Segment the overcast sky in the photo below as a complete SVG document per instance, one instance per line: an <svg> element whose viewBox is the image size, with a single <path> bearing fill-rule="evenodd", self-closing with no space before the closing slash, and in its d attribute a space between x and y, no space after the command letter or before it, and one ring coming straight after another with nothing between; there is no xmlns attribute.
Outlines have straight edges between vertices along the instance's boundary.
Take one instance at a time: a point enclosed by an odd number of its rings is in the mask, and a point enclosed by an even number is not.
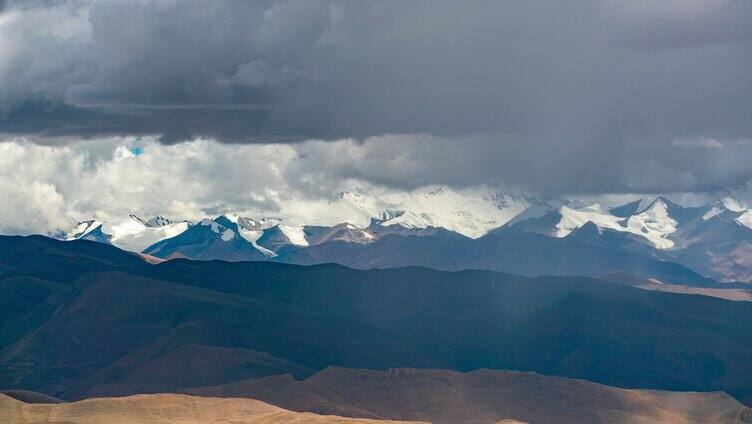
<svg viewBox="0 0 752 424"><path fill-rule="evenodd" d="M426 184L474 185L521 184L544 194L692 191L713 191L752 179L752 3L748 0L675 0L469 1L176 1L0 0L0 137L19 158L17 162L2 160L0 174L56 191L64 211L83 207L60 193L77 191L79 183L64 175L69 166L55 162L75 153L110 177L118 148L140 142L152 151L201 139L213 155L226 155L229 163L237 152L283 152L299 159L294 168L279 165L276 176L217 170L199 176L228 192L210 202L242 202L234 193L245 193L237 184L310 193L332 191L347 178L402 190ZM198 183L192 175L174 169L189 159L171 156L153 171L161 180L190 185ZM124 175L132 187L141 184L139 175ZM4 181L0 197L13 191ZM171 154L183 155L191 149L179 148Z"/></svg>

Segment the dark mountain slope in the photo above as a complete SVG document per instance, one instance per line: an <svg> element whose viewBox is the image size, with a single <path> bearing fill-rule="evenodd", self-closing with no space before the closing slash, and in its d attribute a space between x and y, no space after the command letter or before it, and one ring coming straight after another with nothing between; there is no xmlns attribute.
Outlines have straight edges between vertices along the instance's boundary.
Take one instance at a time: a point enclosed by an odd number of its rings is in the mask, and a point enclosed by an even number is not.
<svg viewBox="0 0 752 424"><path fill-rule="evenodd" d="M0 392L0 393L7 396L25 403L29 403L33 404L37 403L52 404L63 403L64 401L56 398L39 393L34 392L30 391L18 390L4 390Z"/></svg>
<svg viewBox="0 0 752 424"><path fill-rule="evenodd" d="M257 260L265 260L265 256L249 242L241 236L237 225L223 215L214 220L205 219L196 224L192 225L185 231L174 237L162 240L146 248L143 253L163 259L184 258L204 260L246 261Z"/></svg>
<svg viewBox="0 0 752 424"><path fill-rule="evenodd" d="M146 265L142 259L136 254L119 249L111 245L84 240L62 241L42 236L0 236L0 277L7 278L14 276L27 276L60 283L70 282L84 274L94 271L102 271L135 267L142 267Z"/></svg>
<svg viewBox="0 0 752 424"><path fill-rule="evenodd" d="M641 212L640 207L644 201L641 200L637 200L630 202L623 205L611 208L609 211L612 215L622 218L627 218L633 215L635 215Z"/></svg>
<svg viewBox="0 0 752 424"><path fill-rule="evenodd" d="M130 264L132 256L126 255L123 266L104 271L96 267L73 281L57 280L51 271L39 295L17 311L18 316L7 324L6 334L11 334L0 348L0 372L3 388L32 390L65 399L97 395L179 390L289 372L301 378L330 365L374 369L398 367L439 368L467 371L479 368L528 370L591 380L618 386L681 390L723 390L749 403L752 399L752 327L747 325L752 309L750 302L731 302L708 297L652 292L580 277L542 277L534 279L487 271L444 272L421 268L360 271L334 265L303 267L266 262L170 261L158 265ZM34 239L3 240L7 255L39 248ZM26 265L6 262L0 288L9 283L4 274L27 275ZM64 267L78 263L77 242L112 248L84 241L75 242L59 264ZM83 255L84 264L93 256ZM16 290L2 295L15 296Z"/></svg>

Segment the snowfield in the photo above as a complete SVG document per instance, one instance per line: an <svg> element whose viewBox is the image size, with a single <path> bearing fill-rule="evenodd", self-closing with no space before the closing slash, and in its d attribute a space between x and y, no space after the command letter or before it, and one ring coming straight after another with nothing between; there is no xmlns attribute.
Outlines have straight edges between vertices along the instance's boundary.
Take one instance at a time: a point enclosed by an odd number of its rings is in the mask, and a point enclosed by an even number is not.
<svg viewBox="0 0 752 424"><path fill-rule="evenodd" d="M154 225L159 226L148 226L133 215L128 217L107 221L102 224L102 230L104 233L112 236L111 243L125 250L134 251L142 251L147 247L161 240L173 237L185 231L188 227L188 222L179 222L175 223L162 221Z"/></svg>
<svg viewBox="0 0 752 424"><path fill-rule="evenodd" d="M378 197L366 196L350 192L341 192L339 202L345 204L348 209L353 208L360 211L369 219L378 219L384 226L393 225L400 225L407 228L427 228L431 227L442 228L473 238L478 238L508 222L531 206L543 203L535 195L519 190L504 190L500 191L470 190L460 191L442 187L430 187L418 191L399 193L388 193ZM361 228L367 226L368 222L360 221ZM359 222L344 219L342 222Z"/></svg>

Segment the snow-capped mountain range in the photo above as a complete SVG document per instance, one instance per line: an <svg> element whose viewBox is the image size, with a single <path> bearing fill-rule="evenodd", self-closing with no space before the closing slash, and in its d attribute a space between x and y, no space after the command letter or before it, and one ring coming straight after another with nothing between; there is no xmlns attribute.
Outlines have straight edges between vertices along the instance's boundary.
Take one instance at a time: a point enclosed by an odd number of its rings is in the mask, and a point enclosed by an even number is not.
<svg viewBox="0 0 752 424"><path fill-rule="evenodd" d="M359 228L366 228L375 220L383 227L397 226L409 229L443 228L473 238L477 238L501 226L532 206L538 206L545 203L536 196L523 191L510 189L495 191L481 190L459 191L443 187L432 187L412 192L389 193L374 195L365 195L347 191L340 192L328 206L326 218L299 216L271 217L246 217L226 212L225 217L236 223L246 238L255 240L261 237L261 232L276 225L296 245L307 245L301 229L306 226L334 226L343 222ZM190 222L184 221L176 222L160 216L146 220L133 214L126 217L109 220L89 220L80 222L64 235L66 239L84 238L93 230L101 225L104 233L110 235L110 243L127 250L140 251L157 241L185 231Z"/></svg>
<svg viewBox="0 0 752 424"><path fill-rule="evenodd" d="M104 221L91 220L80 222L62 238L67 240L84 239L109 243L125 250L140 252L165 259L184 257L196 259L253 260L279 259L293 251L330 248L339 242L369 245L387 236L416 237L458 237L477 241L499 233L532 233L589 244L597 243L612 249L622 249L645 256L682 263L706 276L721 280L748 281L752 276L752 212L740 198L727 196L704 206L683 207L663 197L638 199L622 205L607 207L598 203L588 204L571 201L546 201L537 196L514 190L468 193L434 186L421 191L376 197L350 192L341 192L332 203L333 217L331 225L307 224L304 217L251 217L227 214L194 222L174 221L161 216L145 219L135 215ZM343 214L352 217L354 222L336 222Z"/></svg>

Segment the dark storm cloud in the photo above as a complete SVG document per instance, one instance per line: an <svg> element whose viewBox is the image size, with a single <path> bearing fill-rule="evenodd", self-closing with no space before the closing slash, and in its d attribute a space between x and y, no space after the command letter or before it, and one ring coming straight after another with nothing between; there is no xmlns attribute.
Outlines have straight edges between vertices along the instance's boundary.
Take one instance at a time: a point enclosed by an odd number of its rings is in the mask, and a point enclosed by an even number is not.
<svg viewBox="0 0 752 424"><path fill-rule="evenodd" d="M519 181L551 191L618 191L644 189L708 188L751 177L737 161L750 159L748 148L723 142L752 138L752 82L752 4L747 0L634 2L630 0L575 0L566 2L496 1L485 2L415 1L344 2L338 1L167 1L49 2L7 2L0 33L0 132L41 136L93 137L116 134L159 134L165 143L205 136L223 142L281 142L390 134L431 134L449 143L440 151L414 146L406 135L403 155L420 154L427 164L424 178L451 179L457 184L470 184L492 179ZM712 152L672 142L716 138L723 147ZM401 183L373 171L370 178L392 184ZM343 168L343 176L360 172Z"/></svg>
<svg viewBox="0 0 752 424"><path fill-rule="evenodd" d="M648 5L638 2L615 2L611 12L617 25L613 29L616 43L629 48L652 50L687 48L749 42L750 34L752 30L752 3L745 0L704 1L667 0Z"/></svg>
<svg viewBox="0 0 752 424"><path fill-rule="evenodd" d="M322 187L334 187L339 180L350 178L409 190L429 184L445 184L458 187L484 184L492 186L512 182L524 185L544 195L602 193L661 193L690 191L715 192L749 181L752 158L752 139L721 139L699 138L675 139L667 143L657 139L612 140L605 144L574 134L550 134L497 136L483 135L449 139L424 135L376 137L343 150L338 143L330 143L330 148L320 145L303 144L299 149L304 160L300 161L298 175L290 175L288 179L304 181L319 168L326 182L315 181Z"/></svg>

